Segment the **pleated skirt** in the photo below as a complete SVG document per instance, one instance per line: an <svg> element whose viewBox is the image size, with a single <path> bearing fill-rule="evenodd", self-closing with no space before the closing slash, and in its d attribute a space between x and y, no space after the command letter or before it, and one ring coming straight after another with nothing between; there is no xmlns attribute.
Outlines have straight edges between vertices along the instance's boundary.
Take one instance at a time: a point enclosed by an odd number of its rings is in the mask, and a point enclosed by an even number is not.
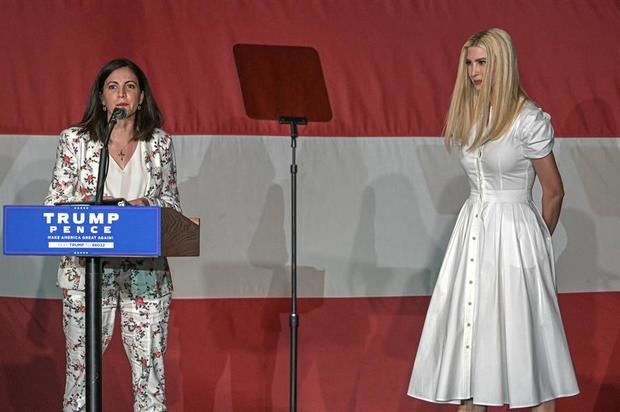
<svg viewBox="0 0 620 412"><path fill-rule="evenodd" d="M492 406L508 404L511 408L530 407L555 398L574 395L579 392L557 302L554 260L550 234L540 214L527 194L513 192L482 196L473 193L461 209L445 255L427 314L408 389L408 395L431 402L457 404L472 397L475 404Z"/></svg>

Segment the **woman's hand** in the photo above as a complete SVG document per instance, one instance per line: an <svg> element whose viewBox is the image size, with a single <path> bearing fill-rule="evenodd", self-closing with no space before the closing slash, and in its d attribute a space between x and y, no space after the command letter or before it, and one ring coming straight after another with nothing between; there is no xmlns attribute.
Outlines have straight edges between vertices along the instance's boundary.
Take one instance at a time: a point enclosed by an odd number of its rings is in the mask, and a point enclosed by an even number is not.
<svg viewBox="0 0 620 412"><path fill-rule="evenodd" d="M146 198L139 198L129 201L128 200L128 204L134 206L149 206L149 203Z"/></svg>

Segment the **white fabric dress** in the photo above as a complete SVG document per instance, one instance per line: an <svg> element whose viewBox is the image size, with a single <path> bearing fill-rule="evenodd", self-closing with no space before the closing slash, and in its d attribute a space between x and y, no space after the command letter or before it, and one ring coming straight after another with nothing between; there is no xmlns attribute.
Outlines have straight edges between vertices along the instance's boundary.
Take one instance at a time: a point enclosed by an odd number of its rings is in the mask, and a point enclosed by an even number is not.
<svg viewBox="0 0 620 412"><path fill-rule="evenodd" d="M549 115L529 102L517 117L510 129L503 137L471 152L461 149L460 160L470 181L471 193L460 211L449 243L428 310L407 395L428 401L454 403L473 398L474 404L487 405L509 404L511 408L532 406L551 399L578 394L578 389L557 303L553 252L549 232L531 197L532 187L536 176L530 159L544 157L552 151L553 131Z"/></svg>

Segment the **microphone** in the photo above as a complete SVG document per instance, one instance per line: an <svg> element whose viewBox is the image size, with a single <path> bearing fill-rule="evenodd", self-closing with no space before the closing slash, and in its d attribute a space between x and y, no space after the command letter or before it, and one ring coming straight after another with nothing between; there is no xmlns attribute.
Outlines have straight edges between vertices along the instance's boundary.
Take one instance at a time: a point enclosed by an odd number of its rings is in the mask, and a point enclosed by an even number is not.
<svg viewBox="0 0 620 412"><path fill-rule="evenodd" d="M111 122L114 121L123 119L127 117L128 113L126 109L121 107L115 107L112 113L110 120Z"/></svg>

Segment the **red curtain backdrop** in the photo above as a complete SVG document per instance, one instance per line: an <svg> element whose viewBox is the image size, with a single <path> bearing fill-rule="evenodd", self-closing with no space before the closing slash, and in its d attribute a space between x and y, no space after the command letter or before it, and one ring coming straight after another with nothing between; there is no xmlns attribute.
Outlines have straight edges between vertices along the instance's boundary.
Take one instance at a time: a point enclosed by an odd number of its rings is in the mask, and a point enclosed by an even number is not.
<svg viewBox="0 0 620 412"><path fill-rule="evenodd" d="M265 0L95 1L35 1L3 0L0 22L0 144L5 135L52 136L81 118L88 92L99 67L119 55L133 59L146 71L166 119L166 131L184 135L287 135L288 129L273 122L255 122L245 116L231 48L238 43L309 46L319 51L334 116L331 123L309 125L303 135L330 137L437 137L441 132L454 80L460 47L469 35L483 28L500 27L510 32L517 48L522 82L529 95L552 115L558 138L618 138L620 134L620 4L615 0L587 1L486 0L448 1ZM408 296L380 297L309 298L301 300L299 410L306 412L449 411L454 407L435 406L406 397L406 389L429 298ZM225 298L173 300L168 359L168 400L171 411L288 411L288 301L282 298ZM64 356L60 300L36 298L36 292L31 298L0 297L0 411L60 411L64 381ZM601 292L561 294L560 303L582 394L558 402L559 411L617 411L620 398L620 294L610 289ZM103 362L104 410L131 410L130 374L117 331ZM2 277L20 277L0 267ZM618 277L620 267L609 275Z"/></svg>

